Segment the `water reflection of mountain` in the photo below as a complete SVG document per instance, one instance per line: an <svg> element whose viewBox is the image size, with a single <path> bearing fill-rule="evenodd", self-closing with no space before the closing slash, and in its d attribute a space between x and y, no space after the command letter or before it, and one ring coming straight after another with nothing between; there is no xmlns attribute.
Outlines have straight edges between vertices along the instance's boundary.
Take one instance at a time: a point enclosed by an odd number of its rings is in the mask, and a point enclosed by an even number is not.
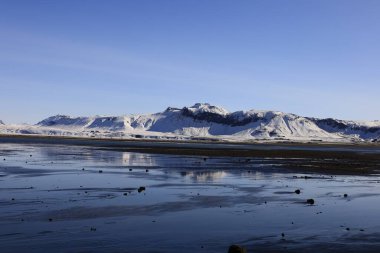
<svg viewBox="0 0 380 253"><path fill-rule="evenodd" d="M149 167L158 166L155 156L153 156L149 154L140 153L126 152L122 152L122 161L123 165L130 166L147 166Z"/></svg>
<svg viewBox="0 0 380 253"><path fill-rule="evenodd" d="M158 166L155 155L148 154L142 153L128 152L124 152L109 150L93 148L89 147L69 146L35 146L35 153L38 153L43 159L61 161L65 161L74 160L78 161L82 160L87 162L98 163L110 163L117 166L123 165L124 166Z"/></svg>
<svg viewBox="0 0 380 253"><path fill-rule="evenodd" d="M249 163L246 159L219 157L208 158L200 157L166 155L130 152L125 152L88 147L70 146L34 146L34 153L39 155L42 160L57 161L68 163L73 162L80 163L80 166L121 167L125 168L132 167L137 167L153 169L161 168L165 173L185 177L190 180L198 182L205 182L218 181L231 174L238 175L254 179L261 179L267 176L270 168L263 168L263 160L258 160L250 159Z"/></svg>
<svg viewBox="0 0 380 253"><path fill-rule="evenodd" d="M181 176L190 178L192 181L199 182L208 182L220 180L226 176L226 172L222 171L204 171L206 172L200 171L192 171L188 172L180 172Z"/></svg>

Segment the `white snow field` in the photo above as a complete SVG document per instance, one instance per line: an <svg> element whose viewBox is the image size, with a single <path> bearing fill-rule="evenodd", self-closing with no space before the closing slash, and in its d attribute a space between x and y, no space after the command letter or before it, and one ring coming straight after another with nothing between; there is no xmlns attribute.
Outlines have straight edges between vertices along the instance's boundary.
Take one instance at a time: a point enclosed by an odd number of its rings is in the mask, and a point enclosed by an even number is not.
<svg viewBox="0 0 380 253"><path fill-rule="evenodd" d="M293 114L274 111L253 110L245 111L229 112L223 108L205 103L197 103L191 107L175 108L169 107L163 112L152 114L138 115L116 116L73 117L62 115L58 115L47 118L34 125L23 124L19 125L5 124L0 121L0 134L29 134L66 136L133 139L137 138L154 139L201 140L216 140L244 142L249 141L302 141L329 142L377 142L380 137L380 121L374 121L363 122L338 120L330 118L326 119L321 119L304 117Z"/></svg>

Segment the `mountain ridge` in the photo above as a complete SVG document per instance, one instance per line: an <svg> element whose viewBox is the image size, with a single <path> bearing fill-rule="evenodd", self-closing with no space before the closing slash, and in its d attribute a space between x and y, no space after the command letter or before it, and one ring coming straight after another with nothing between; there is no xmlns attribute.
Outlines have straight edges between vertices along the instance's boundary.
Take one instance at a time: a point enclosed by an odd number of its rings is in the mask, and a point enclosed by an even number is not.
<svg viewBox="0 0 380 253"><path fill-rule="evenodd" d="M254 110L230 112L223 108L205 103L197 103L192 106L180 108L169 107L162 112L151 114L139 114L120 116L71 117L66 115L57 115L49 117L33 125L0 125L0 133L23 134L35 134L100 137L137 138L158 138L162 139L169 138L185 139L200 138L211 138L240 141L255 140L267 140L342 141L346 142L359 141L378 141L380 134L380 122L376 121L363 122L342 120L330 118L322 119L309 117L305 117L290 113L286 113L278 111Z"/></svg>

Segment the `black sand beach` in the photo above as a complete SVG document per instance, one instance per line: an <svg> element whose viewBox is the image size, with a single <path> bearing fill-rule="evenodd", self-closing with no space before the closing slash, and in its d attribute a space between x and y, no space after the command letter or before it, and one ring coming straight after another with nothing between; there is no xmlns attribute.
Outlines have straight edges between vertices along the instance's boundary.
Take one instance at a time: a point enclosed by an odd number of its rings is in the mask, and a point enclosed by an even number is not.
<svg viewBox="0 0 380 253"><path fill-rule="evenodd" d="M0 147L0 236L1 252L227 252L231 244L237 244L252 252L374 252L380 251L380 223L378 217L380 209L380 178L378 174L379 146L364 145L252 144L175 143L159 142L122 142L107 140L95 140L94 145L89 145L93 140L73 140L69 138L38 138L20 137L14 138L2 136Z"/></svg>

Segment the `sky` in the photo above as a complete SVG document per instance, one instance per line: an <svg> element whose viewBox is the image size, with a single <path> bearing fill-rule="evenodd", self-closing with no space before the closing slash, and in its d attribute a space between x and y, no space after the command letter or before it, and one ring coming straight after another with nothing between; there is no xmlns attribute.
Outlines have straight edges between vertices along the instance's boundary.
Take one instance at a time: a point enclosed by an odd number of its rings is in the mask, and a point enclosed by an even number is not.
<svg viewBox="0 0 380 253"><path fill-rule="evenodd" d="M63 1L15 0L0 0L0 119L7 123L34 123L51 115L64 114L75 116L106 115L123 115L133 113L152 113L162 111L168 106L179 107L190 106L197 102L206 102L223 107L230 111L254 109L277 110L307 116L362 120L380 120L380 0L204 0L169 1L159 0L67 0Z"/></svg>

